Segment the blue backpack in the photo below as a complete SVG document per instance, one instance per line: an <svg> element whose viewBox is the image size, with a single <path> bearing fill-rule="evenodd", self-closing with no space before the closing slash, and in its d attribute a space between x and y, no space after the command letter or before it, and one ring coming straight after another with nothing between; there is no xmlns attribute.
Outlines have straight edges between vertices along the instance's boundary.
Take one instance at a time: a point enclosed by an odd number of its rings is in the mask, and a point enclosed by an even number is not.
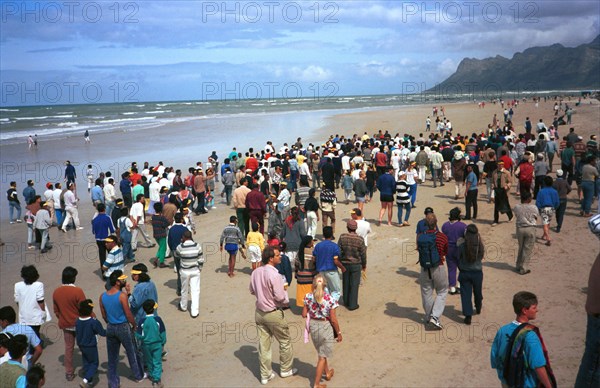
<svg viewBox="0 0 600 388"><path fill-rule="evenodd" d="M440 256L436 244L436 238L437 232L435 233L423 233L418 236L417 241L417 246L419 254L419 264L425 269L429 269L437 267L440 263Z"/></svg>

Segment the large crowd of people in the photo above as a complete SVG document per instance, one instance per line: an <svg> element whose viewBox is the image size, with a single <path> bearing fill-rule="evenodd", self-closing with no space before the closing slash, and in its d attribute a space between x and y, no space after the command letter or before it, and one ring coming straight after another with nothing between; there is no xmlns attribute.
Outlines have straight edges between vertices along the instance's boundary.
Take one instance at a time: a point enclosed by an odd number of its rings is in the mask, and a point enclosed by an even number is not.
<svg viewBox="0 0 600 388"><path fill-rule="evenodd" d="M160 386L167 329L157 313L158 295L145 264L135 262L138 248L157 249L150 262L154 269L169 267L167 259L173 257L177 280L178 309L199 317L200 275L204 262L201 245L193 240L197 219L212 210L219 197L230 210L228 222L219 236L220 248L228 253L228 277L235 277L237 253L251 259L250 293L255 296L261 384L276 378L271 366L272 336L279 342L282 378L297 374L284 311L289 308L288 287L297 278L297 300L307 321L306 338L311 337L318 354L314 386L321 387L335 375L329 365L334 342L343 339L335 311L340 304L350 311L359 309L359 289L367 274L368 237L373 227L362 215L371 202L379 202L378 227L410 228L415 207L424 208L424 217L414 224L421 271L419 276L425 324L434 329L443 329L442 318L448 294L460 294L464 324L471 324L472 317L482 311L484 241L481 236L481 205L493 206L492 228L506 215L509 223L515 219L519 250L514 272L527 276L536 236L535 227L541 220L545 245L552 245L552 233L560 233L573 181L576 185L581 217L593 217L592 208L600 190L598 147L595 134L586 141L572 129L561 137L558 117L548 128L542 119L534 126L528 117L521 129L510 120L520 101L502 102L504 121L494 116L486 129L466 135L435 109L436 129L431 131L431 118L427 118L427 130L418 136L383 133L346 136L332 135L321 144L304 144L301 138L278 149L269 141L259 149L251 148L242 153L234 148L222 161L214 151L206 162L198 162L185 173L162 163L132 164L117 183L110 172L88 175L88 191L96 210L91 225L98 248L100 272L107 291L101 295L98 306L106 325L106 331L93 312L94 304L75 283L77 269L67 266L63 271L63 285L54 291L53 310L65 335L65 380L74 380L73 352L75 342L82 351L85 374L81 387L92 386L99 365L95 335L107 336L108 386L118 387L120 382L116 367L121 344L125 349L134 380L152 379L153 386ZM22 359L22 333L28 345L25 360L30 372L42 354L39 329L50 314L45 301L44 287L34 266L24 266L21 274L23 281L14 285L20 323L10 305L0 309L0 322L8 339L2 338L0 349L17 382L26 369L18 370L14 360ZM73 167L67 162L64 190L60 182L47 184L43 195L37 195L34 182L30 180L22 194L25 199L28 249L40 249L43 254L53 247L48 230L55 225L62 231L83 229L78 214L79 199ZM518 323L501 329L492 348L492 365L506 385L506 339L518 326L527 342L536 346L524 384L553 386L548 357L538 330L528 322L535 319L536 297L529 293L518 293L513 302ZM454 181L453 199L464 199L464 216L461 207L451 209L448 222L438 224L438 216L425 200L418 197L418 187L429 183L438 190ZM7 192L11 223L21 222L21 204L15 181ZM588 367L587 357L598 357L598 350L586 350L580 375L599 385L599 366ZM339 197L355 203L350 219L340 226ZM597 306L592 303L588 328L599 324ZM129 275L137 284L131 289L124 266L134 264ZM573 109L557 99L557 113ZM144 227L148 222L152 228L152 238Z"/></svg>

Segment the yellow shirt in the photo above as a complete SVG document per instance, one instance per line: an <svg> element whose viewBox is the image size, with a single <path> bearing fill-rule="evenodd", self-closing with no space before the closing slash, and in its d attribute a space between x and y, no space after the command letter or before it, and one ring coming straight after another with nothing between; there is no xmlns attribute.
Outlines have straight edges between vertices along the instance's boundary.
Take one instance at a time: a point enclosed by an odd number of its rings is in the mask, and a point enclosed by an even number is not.
<svg viewBox="0 0 600 388"><path fill-rule="evenodd" d="M261 252L264 248L265 241L263 235L259 232L254 232L252 231L248 233L246 242L246 246L255 245L260 247Z"/></svg>

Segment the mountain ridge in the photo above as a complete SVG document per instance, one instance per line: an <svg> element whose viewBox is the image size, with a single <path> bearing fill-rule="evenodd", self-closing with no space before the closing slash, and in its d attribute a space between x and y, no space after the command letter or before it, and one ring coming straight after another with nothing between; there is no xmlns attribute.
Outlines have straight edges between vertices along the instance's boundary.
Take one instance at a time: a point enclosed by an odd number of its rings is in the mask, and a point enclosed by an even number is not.
<svg viewBox="0 0 600 388"><path fill-rule="evenodd" d="M592 42L573 47L566 47L558 43L547 46L526 48L523 52L517 52L510 59L499 55L482 59L470 58L465 58L459 63L456 72L430 90L430 92L443 92L447 90L468 92L485 91L534 91L569 89L600 89L600 34Z"/></svg>

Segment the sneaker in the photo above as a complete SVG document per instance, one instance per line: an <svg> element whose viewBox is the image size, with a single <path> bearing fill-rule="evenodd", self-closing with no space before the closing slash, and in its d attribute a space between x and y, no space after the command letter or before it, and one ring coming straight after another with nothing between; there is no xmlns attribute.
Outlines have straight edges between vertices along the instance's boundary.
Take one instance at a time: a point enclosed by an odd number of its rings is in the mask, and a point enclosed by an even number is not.
<svg viewBox="0 0 600 388"><path fill-rule="evenodd" d="M75 374L66 374L65 377L66 380L69 381L73 381L75 377Z"/></svg>
<svg viewBox="0 0 600 388"><path fill-rule="evenodd" d="M82 381L79 385L80 388L91 388L92 386L91 384L84 379L84 381Z"/></svg>
<svg viewBox="0 0 600 388"><path fill-rule="evenodd" d="M83 230L84 228L80 226L81 227L77 227L76 230Z"/></svg>
<svg viewBox="0 0 600 388"><path fill-rule="evenodd" d="M15 221L10 221L10 224L15 224Z"/></svg>
<svg viewBox="0 0 600 388"><path fill-rule="evenodd" d="M466 316L464 319L464 323L467 325L471 325L472 317L470 316Z"/></svg>
<svg viewBox="0 0 600 388"><path fill-rule="evenodd" d="M137 383L139 383L146 379L147 379L148 376L147 373L144 373L141 379L137 380L134 381Z"/></svg>
<svg viewBox="0 0 600 388"><path fill-rule="evenodd" d="M299 369L293 368L292 369L286 372L281 372L280 374L281 378L286 378L297 374Z"/></svg>
<svg viewBox="0 0 600 388"><path fill-rule="evenodd" d="M493 227L494 227L498 225L499 224L495 222L490 225Z"/></svg>
<svg viewBox="0 0 600 388"><path fill-rule="evenodd" d="M17 223L21 223L24 222L20 219L17 219L16 221Z"/></svg>
<svg viewBox="0 0 600 388"><path fill-rule="evenodd" d="M153 381L152 386L154 388L163 388L164 386L162 382L160 381L162 380L156 380L158 381Z"/></svg>
<svg viewBox="0 0 600 388"><path fill-rule="evenodd" d="M261 383L262 385L266 385L269 381L273 380L276 376L277 375L273 372L271 372L271 374L265 379L261 379Z"/></svg>
<svg viewBox="0 0 600 388"><path fill-rule="evenodd" d="M440 330L444 329L438 318L433 316L430 317L429 323L433 325L436 328Z"/></svg>

